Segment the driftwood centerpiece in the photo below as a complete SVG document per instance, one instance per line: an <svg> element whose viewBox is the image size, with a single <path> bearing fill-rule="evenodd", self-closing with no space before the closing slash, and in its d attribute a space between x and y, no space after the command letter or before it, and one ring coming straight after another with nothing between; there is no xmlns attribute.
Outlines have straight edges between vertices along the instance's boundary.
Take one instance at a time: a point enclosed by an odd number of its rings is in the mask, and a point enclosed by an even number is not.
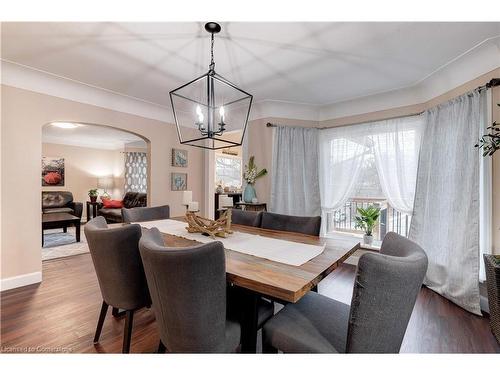
<svg viewBox="0 0 500 375"><path fill-rule="evenodd" d="M229 234L233 233L231 230L231 209L227 209L224 213L223 212L218 220L213 220L206 218L198 216L193 212L186 212L186 219L188 224L187 231L190 233L200 233L209 235L211 238L215 239L216 235L218 237L226 238Z"/></svg>

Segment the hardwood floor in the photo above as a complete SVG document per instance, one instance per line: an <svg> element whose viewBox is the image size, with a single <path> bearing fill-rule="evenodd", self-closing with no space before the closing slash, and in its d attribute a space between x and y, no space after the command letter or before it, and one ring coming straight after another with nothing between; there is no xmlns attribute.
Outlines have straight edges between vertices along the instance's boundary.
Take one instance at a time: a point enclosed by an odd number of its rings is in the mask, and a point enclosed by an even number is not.
<svg viewBox="0 0 500 375"><path fill-rule="evenodd" d="M94 346L92 341L102 300L89 253L56 260L43 262L43 284L25 287L1 293L1 352L32 352L121 353L124 318L115 319L111 315L111 308L104 324L100 343ZM465 353L499 353L500 349L489 329L487 319L470 314L428 289L423 288L418 298L401 350L402 352ZM135 315L131 349L131 353L152 353L156 351L159 339L156 325L152 311L144 308ZM349 303L351 298L355 267L345 264L328 276L319 286L320 293L344 302Z"/></svg>

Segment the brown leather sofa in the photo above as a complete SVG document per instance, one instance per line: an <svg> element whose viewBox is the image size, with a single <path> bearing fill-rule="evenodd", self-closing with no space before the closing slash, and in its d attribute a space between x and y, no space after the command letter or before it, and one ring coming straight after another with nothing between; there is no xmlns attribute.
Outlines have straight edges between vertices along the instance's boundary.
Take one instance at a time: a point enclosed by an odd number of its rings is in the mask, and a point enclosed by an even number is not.
<svg viewBox="0 0 500 375"><path fill-rule="evenodd" d="M83 204L80 202L74 202L72 193L68 191L42 191L42 213L46 214L49 213L68 213L75 216L79 218L82 216Z"/></svg>
<svg viewBox="0 0 500 375"><path fill-rule="evenodd" d="M143 207L147 207L147 197L146 193L131 192L127 192L123 198L123 208ZM107 223L119 223L123 222L122 213L121 208L109 208L101 207L98 211L98 216L103 216L106 220Z"/></svg>

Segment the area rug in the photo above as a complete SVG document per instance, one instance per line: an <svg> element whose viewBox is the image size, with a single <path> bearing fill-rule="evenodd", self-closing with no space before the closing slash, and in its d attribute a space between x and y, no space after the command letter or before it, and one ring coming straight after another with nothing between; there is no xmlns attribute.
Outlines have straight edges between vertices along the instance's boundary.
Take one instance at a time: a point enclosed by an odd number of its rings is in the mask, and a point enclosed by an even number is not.
<svg viewBox="0 0 500 375"><path fill-rule="evenodd" d="M71 256L89 252L88 246L86 242L85 236L83 233L83 227L81 230L81 242L76 242L75 233L75 228L71 226L65 234L61 229L48 230L44 231L44 245L42 248L42 261L47 260Z"/></svg>

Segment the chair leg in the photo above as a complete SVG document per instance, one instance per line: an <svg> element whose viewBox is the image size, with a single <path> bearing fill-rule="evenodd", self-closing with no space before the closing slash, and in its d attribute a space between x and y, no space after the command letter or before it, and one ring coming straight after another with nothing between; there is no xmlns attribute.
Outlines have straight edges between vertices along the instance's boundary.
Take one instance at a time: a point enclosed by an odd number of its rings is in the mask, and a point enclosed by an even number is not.
<svg viewBox="0 0 500 375"><path fill-rule="evenodd" d="M104 301L103 300L96 330L94 339L94 343L97 343L99 340L103 325L107 312L108 308L108 304Z"/></svg>
<svg viewBox="0 0 500 375"><path fill-rule="evenodd" d="M122 349L122 353L129 353L130 351L130 345L132 332L133 320L134 311L132 310L127 310L126 313L126 317L124 331L123 345Z"/></svg>
<svg viewBox="0 0 500 375"><path fill-rule="evenodd" d="M157 351L157 353L162 354L166 352L166 348L162 341L160 339Z"/></svg>
<svg viewBox="0 0 500 375"><path fill-rule="evenodd" d="M278 349L274 348L269 342L266 337L265 331L266 330L262 329L262 353L265 354L276 354L278 353Z"/></svg>
<svg viewBox="0 0 500 375"><path fill-rule="evenodd" d="M119 318L125 315L126 313L127 312L123 310L121 311L120 312L119 308L113 307L112 310L112 316L116 318Z"/></svg>

